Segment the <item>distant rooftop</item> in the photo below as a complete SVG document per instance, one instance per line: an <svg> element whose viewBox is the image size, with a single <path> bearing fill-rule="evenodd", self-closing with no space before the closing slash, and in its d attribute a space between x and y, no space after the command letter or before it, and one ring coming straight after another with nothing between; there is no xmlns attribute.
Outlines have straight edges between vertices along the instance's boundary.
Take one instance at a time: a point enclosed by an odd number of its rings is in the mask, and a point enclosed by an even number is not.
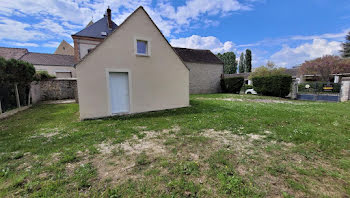
<svg viewBox="0 0 350 198"><path fill-rule="evenodd" d="M183 61L187 62L200 63L218 64L222 64L224 63L209 50L192 49L184 48L173 47L174 49L180 57L181 57Z"/></svg>
<svg viewBox="0 0 350 198"><path fill-rule="evenodd" d="M0 47L0 57L2 57L6 59L18 59L20 58L27 53L28 53L28 50L24 48L12 48L4 47Z"/></svg>
<svg viewBox="0 0 350 198"><path fill-rule="evenodd" d="M71 36L77 36L93 38L98 38L103 39L107 37L101 34L102 32L106 32L107 36L113 32L118 26L112 21L112 28L109 28L108 25L108 17L106 14L104 17L96 22L91 24L91 22L89 23L87 27L84 28L84 29L73 35Z"/></svg>
<svg viewBox="0 0 350 198"><path fill-rule="evenodd" d="M75 61L74 60L74 56L66 55L51 54L39 53L35 53L29 52L20 59L21 60L28 62L34 65L56 66L74 66Z"/></svg>

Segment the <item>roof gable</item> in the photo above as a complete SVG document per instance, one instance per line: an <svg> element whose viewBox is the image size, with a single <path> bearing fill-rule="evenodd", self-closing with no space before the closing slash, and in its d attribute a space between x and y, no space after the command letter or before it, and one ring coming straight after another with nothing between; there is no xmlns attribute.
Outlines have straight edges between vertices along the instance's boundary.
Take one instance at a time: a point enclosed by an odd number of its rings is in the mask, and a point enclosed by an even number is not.
<svg viewBox="0 0 350 198"><path fill-rule="evenodd" d="M174 47L174 49L183 60L183 61L187 62L198 63L220 64L223 64L223 62L215 55L209 50L190 49L186 48L182 48Z"/></svg>
<svg viewBox="0 0 350 198"><path fill-rule="evenodd" d="M89 25L82 30L71 36L78 36L83 37L96 38L103 39L110 35L114 30L118 28L118 27L112 20L112 26L111 30L108 26L108 18L106 14L104 17L96 22ZM102 32L106 32L107 34L108 35L104 36L100 33Z"/></svg>
<svg viewBox="0 0 350 198"><path fill-rule="evenodd" d="M72 55L73 57L74 53L74 48L68 43L64 40L63 40L57 48L54 53L54 54L67 55Z"/></svg>
<svg viewBox="0 0 350 198"><path fill-rule="evenodd" d="M28 50L24 48L14 48L0 47L0 57L2 57L6 59L19 59L24 55L29 52L28 51Z"/></svg>
<svg viewBox="0 0 350 198"><path fill-rule="evenodd" d="M108 42L109 39L111 39L113 34L114 34L123 27L126 23L128 21L139 11L142 11L147 17L151 22L160 34L172 51L173 52L174 52L177 58L181 61L185 68L189 69L186 65L182 59L173 48L165 37L157 26L145 10L142 6L140 6L121 23L109 36L100 43L89 53L78 63L77 63L76 67L78 65L85 60L90 56L95 53L95 52L103 43Z"/></svg>

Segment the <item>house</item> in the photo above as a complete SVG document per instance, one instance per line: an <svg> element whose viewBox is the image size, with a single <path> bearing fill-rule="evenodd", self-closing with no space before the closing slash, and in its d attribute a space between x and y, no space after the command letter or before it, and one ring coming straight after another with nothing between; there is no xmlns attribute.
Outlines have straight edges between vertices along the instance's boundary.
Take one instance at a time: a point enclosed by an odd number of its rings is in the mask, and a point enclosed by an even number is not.
<svg viewBox="0 0 350 198"><path fill-rule="evenodd" d="M69 43L64 40L59 44L59 45L55 51L54 54L65 55L69 55L74 56L74 49Z"/></svg>
<svg viewBox="0 0 350 198"><path fill-rule="evenodd" d="M24 48L14 48L0 47L0 57L3 57L8 60L12 58L18 60L22 60L31 63L35 67L36 71L46 71L50 74L56 76L56 78L75 78L76 76L74 65L75 63L74 56L66 55L55 54L37 53L30 52Z"/></svg>
<svg viewBox="0 0 350 198"><path fill-rule="evenodd" d="M34 65L36 71L46 71L50 74L56 76L56 78L76 78L76 74L74 66L75 60L74 61L74 56L66 55L52 54L38 53L28 52L19 59L30 63Z"/></svg>
<svg viewBox="0 0 350 198"><path fill-rule="evenodd" d="M21 57L27 53L28 53L28 50L24 48L12 48L4 47L0 47L0 57L2 57L6 59L7 60L11 59L15 59L17 60L21 58Z"/></svg>
<svg viewBox="0 0 350 198"><path fill-rule="evenodd" d="M93 49L112 33L118 26L113 22L111 18L112 18L111 9L108 8L106 13L103 18L94 23L90 22L84 29L73 35L72 36L74 43L74 51L75 59L77 62L79 61L85 56L89 53L89 51Z"/></svg>
<svg viewBox="0 0 350 198"><path fill-rule="evenodd" d="M209 50L203 50L182 48L178 48L174 47L175 50L185 63L190 70L190 94L218 93L221 92L220 79L221 76L224 72L224 66L222 61L218 58Z"/></svg>
<svg viewBox="0 0 350 198"><path fill-rule="evenodd" d="M103 117L121 114L129 114L185 107L189 106L189 70L185 64L172 47L146 12L143 7L139 7L118 27L113 31L107 32L108 37L82 59L76 66L80 114L80 119L87 119ZM84 39L74 42L80 44ZM79 46L80 54L82 51L82 45ZM89 28L94 26L97 22L87 27Z"/></svg>

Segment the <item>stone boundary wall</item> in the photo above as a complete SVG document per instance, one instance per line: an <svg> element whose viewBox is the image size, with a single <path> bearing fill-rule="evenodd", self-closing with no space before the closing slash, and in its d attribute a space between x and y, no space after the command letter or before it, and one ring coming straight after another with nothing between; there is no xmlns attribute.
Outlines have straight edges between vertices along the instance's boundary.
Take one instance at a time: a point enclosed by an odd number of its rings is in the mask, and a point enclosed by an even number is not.
<svg viewBox="0 0 350 198"><path fill-rule="evenodd" d="M33 82L31 85L31 93L32 103L35 104L41 101L55 100L74 99L76 98L77 87L77 83L76 79L54 79L50 80L37 82Z"/></svg>
<svg viewBox="0 0 350 198"><path fill-rule="evenodd" d="M341 102L345 102L350 100L350 77L343 77L342 80L341 89L340 100Z"/></svg>

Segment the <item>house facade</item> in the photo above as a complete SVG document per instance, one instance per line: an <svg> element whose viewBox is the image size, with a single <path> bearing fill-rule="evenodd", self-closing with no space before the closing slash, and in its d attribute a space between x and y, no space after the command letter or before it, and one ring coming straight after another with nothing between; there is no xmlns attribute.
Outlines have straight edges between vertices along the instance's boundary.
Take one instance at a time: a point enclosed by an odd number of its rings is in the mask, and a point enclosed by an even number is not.
<svg viewBox="0 0 350 198"><path fill-rule="evenodd" d="M209 50L203 50L183 48L179 48L173 47L177 53L183 60L190 71L190 94L201 94L216 93L220 93L221 89L220 82L221 76L224 72L224 66L222 61L218 58Z"/></svg>
<svg viewBox="0 0 350 198"><path fill-rule="evenodd" d="M121 114L128 114L184 107L189 106L189 70L185 64L168 42L143 8L139 7L112 33L108 37L86 56L76 65L77 75L78 92L80 109L80 119L86 119L103 117Z"/></svg>
<svg viewBox="0 0 350 198"><path fill-rule="evenodd" d="M75 60L74 61L74 56L66 55L53 54L37 53L28 52L19 59L30 63L34 65L36 71L45 71L59 79L68 78L76 78L76 74L74 66Z"/></svg>
<svg viewBox="0 0 350 198"><path fill-rule="evenodd" d="M78 62L84 57L99 44L113 32L118 26L113 22L111 18L112 18L111 9L108 8L103 18L94 23L92 21L82 30L73 35L72 36L74 43L74 51L75 61Z"/></svg>

